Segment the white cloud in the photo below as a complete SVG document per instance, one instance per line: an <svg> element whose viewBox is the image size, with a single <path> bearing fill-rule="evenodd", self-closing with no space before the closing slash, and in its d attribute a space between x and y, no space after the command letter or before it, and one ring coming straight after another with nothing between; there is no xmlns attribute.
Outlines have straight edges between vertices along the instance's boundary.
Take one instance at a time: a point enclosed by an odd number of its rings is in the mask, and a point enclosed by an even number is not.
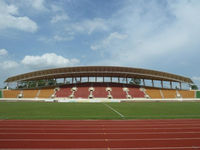
<svg viewBox="0 0 200 150"><path fill-rule="evenodd" d="M113 44L114 41L115 43L116 39L118 43L118 40L122 41L127 38L127 34L121 34L117 32L114 32L112 33L107 37L101 41L96 44L92 45L91 44L91 49L94 50L96 50L104 48L109 46Z"/></svg>
<svg viewBox="0 0 200 150"><path fill-rule="evenodd" d="M32 20L26 16L17 16L18 14L18 9L17 7L13 5L9 5L4 2L5 1L0 0L0 29L3 29L12 28L29 32L33 32L37 31L38 27L36 23Z"/></svg>
<svg viewBox="0 0 200 150"><path fill-rule="evenodd" d="M52 11L55 12L63 12L64 11L62 7L54 4L50 4L52 5L50 6Z"/></svg>
<svg viewBox="0 0 200 150"><path fill-rule="evenodd" d="M1 62L0 65L2 69L6 70L15 68L19 65L18 64L17 62L8 60L8 61Z"/></svg>
<svg viewBox="0 0 200 150"><path fill-rule="evenodd" d="M53 40L58 41L68 41L73 40L73 36L68 36L66 37L58 35L55 35L53 38Z"/></svg>
<svg viewBox="0 0 200 150"><path fill-rule="evenodd" d="M96 31L105 31L109 30L109 26L107 22L105 22L107 21L101 18L95 18L91 20L87 19L77 23L72 23L67 25L66 27L66 31L71 31L77 33L83 33L87 32L86 33L90 34Z"/></svg>
<svg viewBox="0 0 200 150"><path fill-rule="evenodd" d="M5 49L0 49L0 56L3 56L8 54L8 51Z"/></svg>
<svg viewBox="0 0 200 150"><path fill-rule="evenodd" d="M194 76L196 77L192 77L192 81L193 80L200 82L200 77L198 76Z"/></svg>
<svg viewBox="0 0 200 150"><path fill-rule="evenodd" d="M29 55L24 57L24 59L20 62L26 66L32 68L43 68L60 67L71 66L79 63L79 60L77 59L69 59L62 56L58 55L54 53L47 53L40 56L29 56Z"/></svg>
<svg viewBox="0 0 200 150"><path fill-rule="evenodd" d="M51 23L57 23L57 22L69 20L69 16L66 14L60 14L62 15L57 15L53 17L52 16Z"/></svg>
<svg viewBox="0 0 200 150"><path fill-rule="evenodd" d="M165 4L158 1L126 1L127 5L117 13L108 21L112 22L112 25L117 25L112 28L118 28L121 32L126 34L128 38L124 40L119 39L115 39L115 42L111 44L107 44L109 40L109 36L102 40L98 40L94 42L91 47L92 50L100 49L109 56L108 60L110 64L117 62L122 65L133 64L133 65L140 64L148 63L153 61L165 58L165 55L172 55L175 53L181 53L177 57L183 56L184 53L188 51L196 51L199 49L192 49L190 48L199 45L200 41L200 1L191 1L183 0L181 1L167 1ZM104 62L107 60L103 60Z"/></svg>
<svg viewBox="0 0 200 150"><path fill-rule="evenodd" d="M33 8L34 8L38 10L43 10L41 11L47 10L47 9L44 4L45 0L30 0L30 2Z"/></svg>
<svg viewBox="0 0 200 150"><path fill-rule="evenodd" d="M52 42L57 42L70 41L74 39L74 36L69 34L68 34L64 36L60 35L55 35L52 37L41 37L37 40L47 43Z"/></svg>

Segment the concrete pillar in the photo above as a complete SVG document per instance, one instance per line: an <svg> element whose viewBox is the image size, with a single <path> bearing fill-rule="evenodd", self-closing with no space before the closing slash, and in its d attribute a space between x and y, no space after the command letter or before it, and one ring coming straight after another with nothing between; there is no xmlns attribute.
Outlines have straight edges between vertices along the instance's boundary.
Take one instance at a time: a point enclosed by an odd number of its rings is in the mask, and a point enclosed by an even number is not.
<svg viewBox="0 0 200 150"><path fill-rule="evenodd" d="M55 78L54 86L55 85L57 84L57 79Z"/></svg>
<svg viewBox="0 0 200 150"><path fill-rule="evenodd" d="M182 89L182 84L183 83L179 82L180 86L180 89Z"/></svg>
<svg viewBox="0 0 200 150"><path fill-rule="evenodd" d="M152 87L154 87L154 80L152 80Z"/></svg>
<svg viewBox="0 0 200 150"><path fill-rule="evenodd" d="M145 79L143 79L143 84L145 87Z"/></svg>
<svg viewBox="0 0 200 150"><path fill-rule="evenodd" d="M172 90L172 81L170 81L170 87Z"/></svg>
<svg viewBox="0 0 200 150"><path fill-rule="evenodd" d="M161 79L161 86L163 89L163 81Z"/></svg>
<svg viewBox="0 0 200 150"><path fill-rule="evenodd" d="M17 82L17 89L19 86L19 82Z"/></svg>
<svg viewBox="0 0 200 150"><path fill-rule="evenodd" d="M48 80L46 78L45 82L45 86L49 85L48 84Z"/></svg>
<svg viewBox="0 0 200 150"><path fill-rule="evenodd" d="M8 91L9 87L9 83L7 83L6 88Z"/></svg>

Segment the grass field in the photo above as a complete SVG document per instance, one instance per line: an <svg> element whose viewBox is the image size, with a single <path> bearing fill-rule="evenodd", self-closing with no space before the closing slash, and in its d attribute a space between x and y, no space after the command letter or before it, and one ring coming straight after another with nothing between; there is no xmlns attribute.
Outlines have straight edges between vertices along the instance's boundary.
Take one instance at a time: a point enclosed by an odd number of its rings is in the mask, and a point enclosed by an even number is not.
<svg viewBox="0 0 200 150"><path fill-rule="evenodd" d="M172 102L156 103L158 102L150 103L145 102L135 103L54 103L32 102L0 102L0 119L52 119L56 120L65 119L120 119L164 119L187 118L200 118L200 102Z"/></svg>

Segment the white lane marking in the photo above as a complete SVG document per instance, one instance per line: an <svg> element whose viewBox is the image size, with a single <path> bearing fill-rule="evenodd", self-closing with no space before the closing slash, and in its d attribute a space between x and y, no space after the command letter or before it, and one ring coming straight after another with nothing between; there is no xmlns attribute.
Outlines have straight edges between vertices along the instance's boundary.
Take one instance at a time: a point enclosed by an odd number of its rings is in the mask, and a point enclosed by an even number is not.
<svg viewBox="0 0 200 150"><path fill-rule="evenodd" d="M103 134L101 135L105 134L101 132L89 133L88 132L82 133L84 132L80 133L81 132L77 133L54 133L56 132L52 133L46 132L40 133L42 132L34 133L28 132L24 133L20 132L14 132L10 133L8 132L4 132L4 133L0 133L0 135L4 135L5 134L5 135L9 134L11 135L15 134L22 135L35 135L40 134L38 135L42 134L55 135L98 135ZM128 132L129 133L125 132L112 132L110 133L105 133L108 135L113 135L111 134L116 135L144 135L142 134L148 135L152 135L157 134L155 135L159 134L157 135L162 134L168 134L166 135L171 134L169 135L173 134L171 135L176 134L200 134L200 132L137 132L139 133L135 132L134 133Z"/></svg>
<svg viewBox="0 0 200 150"><path fill-rule="evenodd" d="M121 117L124 118L124 115L123 115L119 112L107 104L103 103L105 106L109 108L116 113Z"/></svg>
<svg viewBox="0 0 200 150"><path fill-rule="evenodd" d="M59 142L66 141L64 142L71 141L77 141L75 142L80 141L105 141L105 139L41 139L37 138L39 139L0 139L0 142L7 141L41 141L39 142L44 141L61 141ZM200 140L200 138L149 138L145 139L139 138L141 139L107 139L107 141L169 141L174 140L172 141L177 140Z"/></svg>

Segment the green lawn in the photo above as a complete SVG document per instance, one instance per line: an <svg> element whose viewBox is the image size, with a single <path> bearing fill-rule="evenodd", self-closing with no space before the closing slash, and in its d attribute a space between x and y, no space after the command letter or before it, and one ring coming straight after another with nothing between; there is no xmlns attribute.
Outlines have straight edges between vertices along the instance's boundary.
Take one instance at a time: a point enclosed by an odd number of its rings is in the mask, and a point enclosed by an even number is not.
<svg viewBox="0 0 200 150"><path fill-rule="evenodd" d="M158 119L181 118L200 118L200 102L168 102L160 103L156 102L150 103L145 102L135 103L54 103L32 102L0 102L0 119Z"/></svg>

